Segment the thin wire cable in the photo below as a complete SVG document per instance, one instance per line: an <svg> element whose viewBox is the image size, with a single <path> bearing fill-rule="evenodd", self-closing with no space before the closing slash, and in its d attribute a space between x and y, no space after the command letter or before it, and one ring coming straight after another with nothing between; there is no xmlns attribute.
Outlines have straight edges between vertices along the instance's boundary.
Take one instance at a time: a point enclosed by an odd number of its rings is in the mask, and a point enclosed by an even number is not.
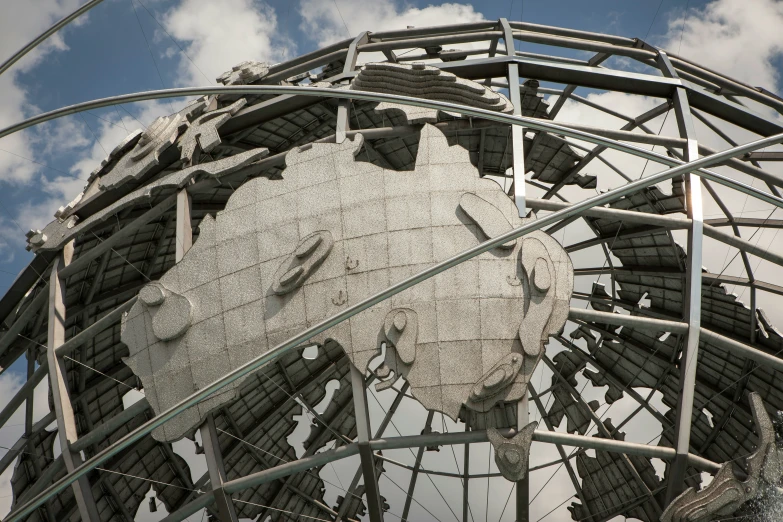
<svg viewBox="0 0 783 522"><path fill-rule="evenodd" d="M425 471L425 475L449 509L454 517L459 522L459 518L451 507L438 487L428 473L426 473L427 469L420 463L419 465L420 469ZM401 489L405 494L434 517L434 515L421 504L412 496L408 495L407 491ZM387 414L387 412L374 393L369 393L385 414ZM393 420L390 417L390 423L399 436L403 436L400 431L396 426ZM411 448L407 448L408 450L415 459L415 456ZM436 516L436 520L440 521Z"/></svg>
<svg viewBox="0 0 783 522"><path fill-rule="evenodd" d="M712 403L713 399L721 395L726 391L761 367L757 365L753 368L728 384L723 389L718 391L708 398L702 406L703 410L707 405ZM672 425L663 430L657 435L648 441L648 445L654 440L673 428L674 426ZM772 354L772 355L776 357L783 353L783 349L782 349Z"/></svg>
<svg viewBox="0 0 783 522"><path fill-rule="evenodd" d="M487 487L486 492L485 515L485 520L488 521L489 496L490 486L490 479L489 475L491 470L491 461L492 445L487 443L488 450L487 457Z"/></svg>
<svg viewBox="0 0 783 522"><path fill-rule="evenodd" d="M227 435L268 455L284 463L288 463L289 461L251 443L224 430L217 428L218 431ZM341 487L306 469L304 472L352 496L361 500L362 497L352 492L347 490L343 487ZM268 470L272 468L264 468Z"/></svg>
<svg viewBox="0 0 783 522"><path fill-rule="evenodd" d="M93 371L132 390L139 391L137 388L133 387L90 366L82 362L76 360L64 354L62 357ZM48 349L48 347L18 332L17 336L29 341L45 349Z"/></svg>
<svg viewBox="0 0 783 522"><path fill-rule="evenodd" d="M147 126L126 109L123 104L119 104L115 106L120 108L128 114L132 119L136 121L141 125L142 125L143 130L147 128Z"/></svg>
<svg viewBox="0 0 783 522"><path fill-rule="evenodd" d="M453 456L455 464L458 474L462 475L459 466L458 461L456 457L456 453L454 449L454 444L450 445ZM441 412L442 424L442 428L444 431L444 433L449 433L448 428L445 421L445 415ZM468 506L469 513L471 520L475 520L472 514L472 510L469 501ZM470 479L462 477L460 479L463 489L467 480ZM467 447L467 445L464 446Z"/></svg>
<svg viewBox="0 0 783 522"><path fill-rule="evenodd" d="M716 278L711 281L709 286L710 288L716 284L724 273L733 263L742 251L743 250L738 250L729 262L726 265L724 259L724 266L718 274ZM758 226L746 241L750 242L756 234L763 230L763 226ZM762 223L762 225L768 221L774 213L777 210L773 208L772 212L769 213ZM757 246L762 236L760 236L756 243Z"/></svg>
<svg viewBox="0 0 783 522"><path fill-rule="evenodd" d="M153 281L126 258L120 254L112 247L110 250L124 261L145 278L149 282ZM93 232L91 232L94 237L100 242L98 243L103 243L105 240L102 239Z"/></svg>
<svg viewBox="0 0 783 522"><path fill-rule="evenodd" d="M312 520L327 522L332 522L331 519L325 519L296 513L278 508L273 507L247 501L238 499L232 497L232 501L250 505L251 505L263 508L274 511L280 512L288 515L292 515L297 518L306 518Z"/></svg>
<svg viewBox="0 0 783 522"><path fill-rule="evenodd" d="M115 106L113 107L116 113L119 118L120 124L125 131L129 132L126 125L125 126L124 117L120 114L119 110L119 106Z"/></svg>
<svg viewBox="0 0 783 522"><path fill-rule="evenodd" d="M352 35L342 15L336 0L333 0L333 3L342 22L345 28L349 38L352 36Z"/></svg>
<svg viewBox="0 0 783 522"><path fill-rule="evenodd" d="M136 391L140 391L140 390L102 372L86 364L76 360L66 355L63 355L63 358L71 361L93 371L93 372L97 373L118 383L132 390Z"/></svg>
<svg viewBox="0 0 783 522"><path fill-rule="evenodd" d="M165 90L166 86L159 69L156 61L151 47L148 39L142 25L136 9L134 0L130 0L131 5L135 16L151 57L152 61L161 83ZM176 112L170 99L167 100L173 113Z"/></svg>
<svg viewBox="0 0 783 522"><path fill-rule="evenodd" d="M660 0L659 4L653 17L649 27L645 35L644 39L646 40L649 35L652 28L661 8L663 1L664 0Z"/></svg>
<svg viewBox="0 0 783 522"><path fill-rule="evenodd" d="M498 522L500 522L501 521L509 502L512 495L516 487L516 482L514 482L508 496L500 515Z"/></svg>
<svg viewBox="0 0 783 522"><path fill-rule="evenodd" d="M141 0L136 0L144 9L148 14L171 40L179 49L180 51L190 62L202 75L206 79L208 83L212 83L210 79L206 75L197 65L174 38L171 36L165 28L150 11Z"/></svg>
<svg viewBox="0 0 783 522"><path fill-rule="evenodd" d="M780 230L778 228L775 232L769 243L769 244L766 250L769 250L772 245L775 241ZM749 287L744 287L741 292L737 299L739 302L743 297L744 295L748 288ZM759 259L754 270L754 273L757 272L763 260ZM760 235L759 240L760 242L761 237ZM735 289L737 285L734 285Z"/></svg>
<svg viewBox="0 0 783 522"><path fill-rule="evenodd" d="M124 476L140 480L172 487L192 492L200 493L204 493L204 491L200 489L193 489L173 484L160 481L139 476L99 467L94 468L96 469L105 472Z"/></svg>
<svg viewBox="0 0 783 522"><path fill-rule="evenodd" d="M108 153L98 138L98 137L91 127L87 122L82 113L78 113L80 118L88 129L91 135L93 136L95 143L97 143L106 155L108 156Z"/></svg>
<svg viewBox="0 0 783 522"><path fill-rule="evenodd" d="M1 151L19 158L44 167L64 175L72 178L81 180L86 183L90 181L89 180L78 176L72 173L67 172L56 168L46 164L32 159L4 149L0 148L0 152Z"/></svg>

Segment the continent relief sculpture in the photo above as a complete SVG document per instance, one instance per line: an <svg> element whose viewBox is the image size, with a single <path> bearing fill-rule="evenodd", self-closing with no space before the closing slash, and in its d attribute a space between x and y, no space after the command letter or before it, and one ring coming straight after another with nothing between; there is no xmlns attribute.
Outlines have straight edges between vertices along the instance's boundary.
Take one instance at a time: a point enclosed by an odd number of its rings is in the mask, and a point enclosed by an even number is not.
<svg viewBox="0 0 783 522"><path fill-rule="evenodd" d="M760 395L753 391L748 396L758 439L757 450L746 460L747 477L743 481L735 476L733 462L724 463L709 485L700 491L689 488L668 505L661 517L661 522L701 522L723 517L730 517L746 502L760 497L774 488L783 476L783 441L777 440L775 427L766 410Z"/></svg>
<svg viewBox="0 0 783 522"><path fill-rule="evenodd" d="M158 413L303 329L439 261L521 224L513 203L494 181L480 178L465 149L449 146L445 136L432 125L422 128L415 171L390 171L354 158L363 145L361 134L340 144L317 143L289 151L281 180L254 178L235 190L224 210L201 221L199 238L179 263L140 293L140 299L122 320L122 340L130 348L126 362L142 381L148 400ZM520 401L549 336L560 331L566 321L573 284L573 267L566 253L554 239L538 231L454 267L363 312L317 336L314 343L338 342L356 368L364 372L386 345L384 359L377 371L381 390L403 376L410 384L412 394L424 407L457 418L462 407L485 413L500 401ZM236 398L237 382L154 431L156 440L174 441L198 426L210 411Z"/></svg>

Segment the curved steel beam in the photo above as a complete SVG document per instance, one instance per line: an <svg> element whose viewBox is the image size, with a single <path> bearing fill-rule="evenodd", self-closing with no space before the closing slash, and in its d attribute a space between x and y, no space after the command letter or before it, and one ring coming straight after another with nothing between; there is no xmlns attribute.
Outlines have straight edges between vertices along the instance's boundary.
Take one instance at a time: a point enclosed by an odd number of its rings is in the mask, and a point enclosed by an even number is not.
<svg viewBox="0 0 783 522"><path fill-rule="evenodd" d="M673 448L629 442L608 438L593 437L542 430L536 430L533 435L533 441L551 444L619 453L626 455L637 455L665 460L672 460L676 454ZM328 463L358 454L358 443L353 443L334 449L325 451L296 461L292 461L243 477L226 482L224 486L227 492L232 494L306 470L322 466ZM438 433L375 439L368 442L373 451L430 446L473 444L488 441L485 429L465 432ZM721 465L694 454L689 454L689 464L700 470L715 474ZM509 428L499 430L507 437L513 436L517 431Z"/></svg>
<svg viewBox="0 0 783 522"><path fill-rule="evenodd" d="M0 130L0 138L47 121L92 109L127 103L175 97L221 94L260 94L299 95L338 99L345 98L366 101L384 101L419 107L457 112L465 115L562 135L600 145L669 166L685 165L683 161L597 135L526 117L510 115L453 103L421 99L407 96L315 87L247 85L237 86L219 86L166 89L120 95L76 104L44 113ZM692 169L703 177L757 198L783 209L783 199L770 195L751 186L700 167ZM724 154L736 149L728 149L708 158L720 157L722 161L710 161L707 165L716 165L735 156ZM767 137L764 143L773 144L780 143L782 134ZM742 149L745 153L756 149ZM783 178L777 182L783 187Z"/></svg>
<svg viewBox="0 0 783 522"><path fill-rule="evenodd" d="M597 205L603 205L644 188L692 171L719 163L727 158L736 156L782 141L782 133L724 151L716 155L696 160L635 181L624 186L595 196L521 226L459 253L373 295L310 327L196 392L137 428L96 455L9 515L5 522L15 522L24 518L51 496L60 492L98 465L121 452L141 438L174 417L205 399L220 389L269 363L319 334L349 318L435 275L503 244L582 212ZM511 118L514 122L520 119Z"/></svg>
<svg viewBox="0 0 783 522"><path fill-rule="evenodd" d="M102 2L104 0L91 0L83 5L72 13L56 23L13 55L0 65L0 76L15 63L40 44L50 36L69 23Z"/></svg>

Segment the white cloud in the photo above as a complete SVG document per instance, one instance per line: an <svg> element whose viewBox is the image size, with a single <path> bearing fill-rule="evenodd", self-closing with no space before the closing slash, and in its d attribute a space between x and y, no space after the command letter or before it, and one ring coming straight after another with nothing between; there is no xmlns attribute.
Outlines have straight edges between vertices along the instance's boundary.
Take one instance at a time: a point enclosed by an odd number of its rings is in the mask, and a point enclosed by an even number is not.
<svg viewBox="0 0 783 522"><path fill-rule="evenodd" d="M0 17L0 60L5 60L56 21L71 12L80 4L80 0L9 0L3 4L3 10L14 15ZM17 82L17 73L28 71L37 65L45 55L54 50L61 51L67 49L62 37L62 33L57 33L15 64L0 77L0 96L4 100L0 107L0 128L16 123L32 112L38 112ZM29 182L39 169L36 165L20 157L32 158L33 153L29 143L29 133L20 133L0 139L0 177L0 181L10 181L16 183Z"/></svg>
<svg viewBox="0 0 783 522"><path fill-rule="evenodd" d="M63 121L8 136L0 140L0 184L5 189L18 190L22 187L38 182L40 176L48 174L40 155L66 142L75 147L82 144L81 133L66 121ZM2 7L7 12L13 12L14 16L0 17L0 60L6 59L51 25L77 8L82 2L78 0L8 0ZM0 77L0 96L4 102L0 106L0 127L5 127L18 122L31 115L40 112L18 81L19 73L28 72L40 64L43 58L51 52L68 50L62 35L71 27L85 23L88 17L84 14L67 28L60 31L48 39L14 65ZM2 262L10 262L23 243L24 239L19 216L8 215L16 211L10 207L9 197L4 197L3 212L0 218L0 247L3 251ZM50 190L54 188L55 181L51 180L47 185ZM59 204L47 212L50 217ZM73 191L64 185L62 190L69 193ZM56 139L67 134L68 140Z"/></svg>
<svg viewBox="0 0 783 522"><path fill-rule="evenodd" d="M484 20L483 15L475 10L472 5L460 3L445 3L419 8L403 5L393 0L381 0L369 3L364 0L337 0L336 4L331 0L302 0L300 10L303 20L301 28L305 34L309 34L322 46L350 37L356 36L363 31L372 31L404 29L408 26L421 27L474 22Z"/></svg>
<svg viewBox="0 0 783 522"><path fill-rule="evenodd" d="M716 0L699 9L692 9L680 17L671 20L663 47L676 54L682 40L679 54L693 61L755 86L761 86L779 93L780 75L774 64L774 60L783 56L783 3L775 0Z"/></svg>
<svg viewBox="0 0 783 522"><path fill-rule="evenodd" d="M277 17L275 11L265 2L258 0L226 0L219 2L208 0L184 0L166 14L162 22L168 31L175 39L188 42L185 51L193 62L182 56L180 63L183 84L198 85L214 83L216 77L236 64L246 60L267 61L281 61L288 56L292 47L291 42L277 35Z"/></svg>

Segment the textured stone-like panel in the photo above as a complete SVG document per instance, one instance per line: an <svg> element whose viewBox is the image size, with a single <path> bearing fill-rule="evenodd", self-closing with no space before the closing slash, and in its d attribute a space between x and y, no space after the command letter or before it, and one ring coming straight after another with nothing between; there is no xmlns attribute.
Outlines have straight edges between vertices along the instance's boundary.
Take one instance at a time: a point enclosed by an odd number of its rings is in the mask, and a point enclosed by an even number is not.
<svg viewBox="0 0 783 522"><path fill-rule="evenodd" d="M456 103L493 111L510 113L513 109L511 102L504 96L479 83L461 78L438 68L419 63L409 64L385 63L367 63L351 83L351 89L357 90L401 95ZM429 118L431 113L425 113L417 108L398 107L407 113L410 109L413 118Z"/></svg>
<svg viewBox="0 0 783 522"><path fill-rule="evenodd" d="M758 497L768 489L777 485L783 475L783 453L776 443L775 428L758 393L753 392L748 395L758 438L757 450L747 460L747 467L748 478L744 481L738 480L734 475L732 462L724 463L710 484L698 493L690 487L673 501L666 509L661 517L661 522L700 522L722 517L729 517L746 502Z"/></svg>
<svg viewBox="0 0 783 522"><path fill-rule="evenodd" d="M250 84L260 79L268 74L270 66L266 63L249 60L240 63L236 65L229 71L224 72L223 74L216 78L216 81L225 85L241 85Z"/></svg>
<svg viewBox="0 0 783 522"><path fill-rule="evenodd" d="M181 138L179 145L184 166L191 166L198 147L201 152L209 152L222 142L217 130L221 126L247 103L246 99L242 98L224 108L207 112L194 119Z"/></svg>
<svg viewBox="0 0 783 522"><path fill-rule="evenodd" d="M185 118L178 113L170 116L160 117L151 123L141 135L133 148L126 152L108 172L101 176L100 186L102 190L110 190L132 180L140 178L158 164L159 155L175 142L178 136L180 125L185 124Z"/></svg>
<svg viewBox="0 0 783 522"><path fill-rule="evenodd" d="M487 431L488 438L493 447L495 454L495 462L502 476L508 480L514 482L521 480L525 477L527 470L527 465L529 458L529 452L534 432L538 424L537 422L532 422L520 430L515 436L510 439L505 438L497 429L489 428Z"/></svg>
<svg viewBox="0 0 783 522"><path fill-rule="evenodd" d="M148 184L130 193L81 222L73 215L62 220L54 220L45 227L43 231L39 230L31 231L27 233L28 244L26 249L35 252L57 250L65 243L78 236L88 231L126 207L136 204L146 199L150 199L161 190L173 188L181 188L201 175L218 178L232 173L268 155L268 149L259 148L216 161L194 166L168 175L158 180Z"/></svg>
<svg viewBox="0 0 783 522"><path fill-rule="evenodd" d="M362 145L362 136L339 144L321 143L288 152L282 180L255 178L238 188L215 219L204 219L197 244L158 282L172 295L182 296L192 304L192 325L181 337L165 342L155 335L151 308L140 299L124 320L122 338L131 351L127 362L147 387L156 387L160 412L235 367L259 355L302 330L458 252L484 242L488 236L522 224L513 203L494 181L480 179L464 148L448 146L445 135L428 124L422 129L415 171L396 172L353 160ZM380 355L383 342L388 346L381 372L389 376L381 385L388 386L401 375L409 381L412 393L425 407L457 417L462 407L485 412L498 402L520 400L548 337L564 326L573 283L573 268L565 251L550 236L538 231L505 247L492 250L394 296L312 339L319 344L331 339L340 344L355 366L365 372L370 361ZM154 436L173 441L198 424L210 410L235 397L237 381L219 396L170 421ZM459 203L467 193L486 202L469 217ZM400 220L399 202L416 201L421 212ZM493 227L487 226L485 212L494 216Z"/></svg>

